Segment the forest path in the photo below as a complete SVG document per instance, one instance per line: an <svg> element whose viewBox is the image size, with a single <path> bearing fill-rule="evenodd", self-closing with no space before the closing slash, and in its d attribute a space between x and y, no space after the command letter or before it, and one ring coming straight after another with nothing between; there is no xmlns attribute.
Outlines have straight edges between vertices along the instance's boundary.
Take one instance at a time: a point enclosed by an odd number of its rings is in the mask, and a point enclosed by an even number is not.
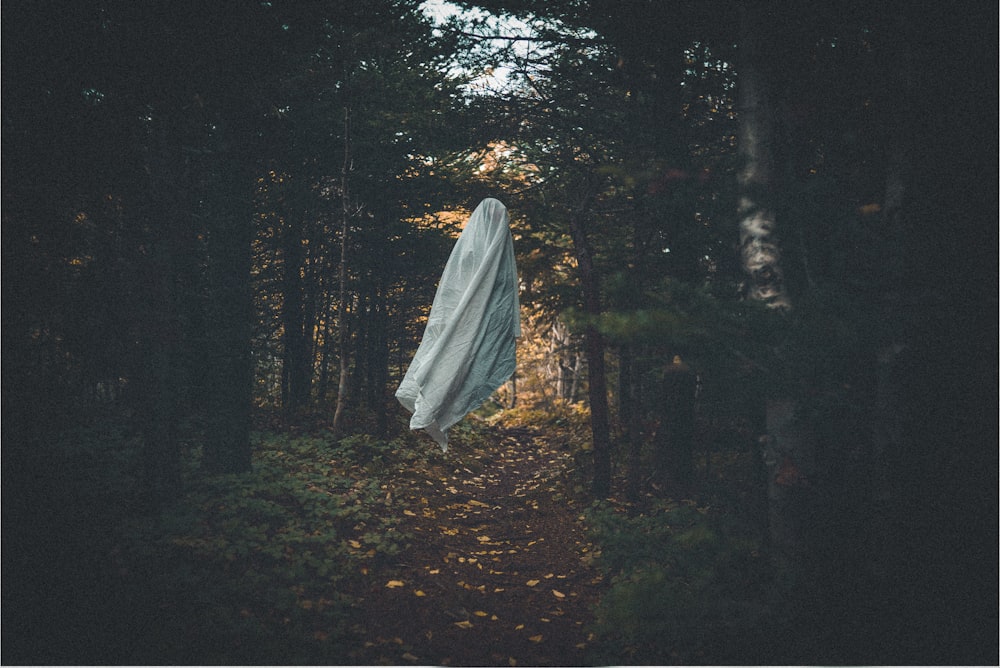
<svg viewBox="0 0 1000 668"><path fill-rule="evenodd" d="M366 590L359 593L361 617L355 626L361 646L350 653L351 660L362 664L502 666L586 665L588 630L602 578L589 564L592 547L587 541L581 507L565 493L566 474L574 462L570 453L525 429L491 430L487 440L473 452L465 452L426 471L413 470L389 492L402 521L399 529L414 536L411 545L399 555L392 579L372 578Z"/></svg>

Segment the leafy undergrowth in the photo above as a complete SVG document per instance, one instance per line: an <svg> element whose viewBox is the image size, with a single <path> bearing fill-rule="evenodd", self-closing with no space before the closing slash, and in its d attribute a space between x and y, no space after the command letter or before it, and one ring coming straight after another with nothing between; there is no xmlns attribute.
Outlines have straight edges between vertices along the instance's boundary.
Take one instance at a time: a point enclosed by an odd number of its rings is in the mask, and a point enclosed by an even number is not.
<svg viewBox="0 0 1000 668"><path fill-rule="evenodd" d="M184 494L155 516L138 512L137 443L114 433L75 434L33 464L49 474L42 485L25 485L33 497L21 499L17 531L5 532L5 548L5 574L16 573L16 585L5 589L5 663L120 664L332 664L551 665L587 663L592 612L603 578L583 560L590 549L583 524L583 507L573 496L578 485L570 443L532 428L471 418L452 430L452 447L445 454L428 438L407 432L390 441L359 434L338 440L321 424L255 432L253 470L246 474L210 477L201 472L197 448L186 453Z"/></svg>
<svg viewBox="0 0 1000 668"><path fill-rule="evenodd" d="M594 539L602 546L597 561L611 585L598 606L595 629L602 642L602 662L618 664L745 664L770 663L776 655L768 645L775 639L767 630L774 627L773 597L768 585L771 580L767 560L761 556L759 539L727 515L708 507L699 507L694 501L676 502L659 499L643 514L630 517L609 503L595 504L588 515Z"/></svg>
<svg viewBox="0 0 1000 668"><path fill-rule="evenodd" d="M65 480L101 488L100 495L55 495L58 484L36 494L47 499L66 521L40 528L32 558L43 557L33 579L20 580L15 609L28 599L44 601L15 627L18 663L205 664L579 665L641 663L747 662L734 651L768 619L757 543L723 512L698 503L648 499L640 509L612 500L591 504L585 494L588 464L586 413L570 405L546 411L517 410L470 418L452 430L452 447L444 454L429 438L408 432L390 441L359 434L338 440L321 424L255 432L252 473L209 478L199 471L197 450L188 453L184 495L156 517L128 511L117 488L137 484L135 477L112 476L96 456L67 467ZM107 450L126 462L129 444ZM41 535L63 549L53 557ZM95 471L95 480L81 479L80 470Z"/></svg>

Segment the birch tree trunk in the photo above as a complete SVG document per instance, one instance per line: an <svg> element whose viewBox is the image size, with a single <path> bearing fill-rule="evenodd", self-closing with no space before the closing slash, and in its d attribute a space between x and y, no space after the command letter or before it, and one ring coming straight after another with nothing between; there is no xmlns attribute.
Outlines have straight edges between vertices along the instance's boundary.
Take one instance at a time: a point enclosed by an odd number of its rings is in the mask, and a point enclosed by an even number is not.
<svg viewBox="0 0 1000 668"><path fill-rule="evenodd" d="M762 13L753 6L741 6L741 34L738 79L739 130L739 151L743 163L739 178L740 189L739 208L739 255L746 274L744 288L747 298L761 301L775 308L790 308L791 304L785 285L780 248L776 234L776 216L772 197L774 165L773 152L775 137L773 96L767 71L773 64L764 62L761 41L768 33Z"/></svg>
<svg viewBox="0 0 1000 668"><path fill-rule="evenodd" d="M776 64L769 62L764 50L764 40L776 38L762 2L741 5L738 83L739 125L739 151L743 163L739 178L739 254L744 273L744 294L747 299L759 301L774 309L790 310L792 305L784 279L774 203L774 159L776 106L772 86L772 75ZM768 534L772 557L779 566L786 567L797 561L803 550L803 528L800 523L803 490L807 480L803 470L803 462L811 461L812 439L796 418L797 401L773 395L766 403L766 435L762 440L768 502Z"/></svg>

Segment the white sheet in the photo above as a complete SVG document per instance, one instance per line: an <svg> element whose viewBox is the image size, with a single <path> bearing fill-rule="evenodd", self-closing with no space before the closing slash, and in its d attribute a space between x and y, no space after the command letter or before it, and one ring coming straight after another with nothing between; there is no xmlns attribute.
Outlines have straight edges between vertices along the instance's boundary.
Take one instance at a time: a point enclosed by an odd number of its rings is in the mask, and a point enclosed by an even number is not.
<svg viewBox="0 0 1000 668"><path fill-rule="evenodd" d="M488 197L477 206L456 243L442 274L420 345L395 396L411 414L410 429L424 429L446 452L448 443L447 430L482 404L515 371L515 339L521 335L517 275L507 209L500 201Z"/></svg>

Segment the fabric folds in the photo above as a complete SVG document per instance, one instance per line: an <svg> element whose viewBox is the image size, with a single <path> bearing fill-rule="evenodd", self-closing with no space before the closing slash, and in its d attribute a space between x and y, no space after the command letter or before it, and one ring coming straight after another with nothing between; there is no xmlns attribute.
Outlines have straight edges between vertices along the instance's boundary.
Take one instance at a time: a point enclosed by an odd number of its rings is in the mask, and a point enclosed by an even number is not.
<svg viewBox="0 0 1000 668"><path fill-rule="evenodd" d="M410 429L424 429L446 452L448 443L447 430L489 398L491 394L511 376L515 369L515 339L520 336L518 281L507 209L500 201L487 197L476 207L455 245L442 274L420 345L395 395L401 404L412 413Z"/></svg>

